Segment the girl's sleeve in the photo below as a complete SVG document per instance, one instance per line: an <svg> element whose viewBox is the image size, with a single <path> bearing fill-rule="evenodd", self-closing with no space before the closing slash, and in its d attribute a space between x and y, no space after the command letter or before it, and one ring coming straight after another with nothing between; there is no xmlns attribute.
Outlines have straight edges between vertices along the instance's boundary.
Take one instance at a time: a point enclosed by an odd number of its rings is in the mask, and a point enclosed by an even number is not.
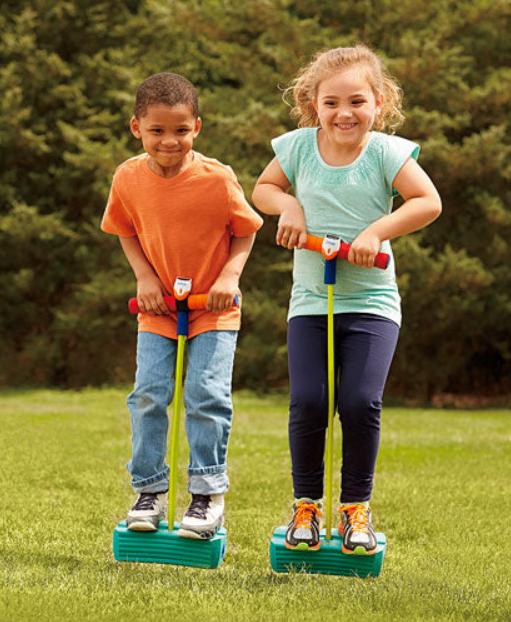
<svg viewBox="0 0 511 622"><path fill-rule="evenodd" d="M229 173L226 181L228 212L229 210L229 226L234 237L246 237L257 231L263 225L263 220L249 204L246 199L243 190L231 168L228 167Z"/></svg>
<svg viewBox="0 0 511 622"><path fill-rule="evenodd" d="M284 173L292 186L295 186L297 165L299 154L298 144L300 136L299 134L300 130L295 130L272 139L271 144L276 157Z"/></svg>
<svg viewBox="0 0 511 622"><path fill-rule="evenodd" d="M420 150L420 146L412 141L397 136L387 135L386 146L383 155L383 168L386 182L393 195L397 196L397 191L392 188L393 182L399 171L405 163L411 157L417 161Z"/></svg>
<svg viewBox="0 0 511 622"><path fill-rule="evenodd" d="M136 231L129 213L121 198L118 188L119 182L117 173L113 179L106 208L103 217L101 224L101 230L105 232L123 237L132 237L136 235Z"/></svg>

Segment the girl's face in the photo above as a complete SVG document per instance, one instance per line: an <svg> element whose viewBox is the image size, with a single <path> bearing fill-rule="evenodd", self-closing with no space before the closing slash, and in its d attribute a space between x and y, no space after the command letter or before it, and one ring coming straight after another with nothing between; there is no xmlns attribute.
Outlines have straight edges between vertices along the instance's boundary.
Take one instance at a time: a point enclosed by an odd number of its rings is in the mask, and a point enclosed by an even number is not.
<svg viewBox="0 0 511 622"><path fill-rule="evenodd" d="M329 140L334 146L356 148L364 143L377 115L381 108L382 102L381 98L377 99L366 77L366 66L356 65L339 71L323 79L318 86L317 96L314 102L314 107L318 115L321 127Z"/></svg>

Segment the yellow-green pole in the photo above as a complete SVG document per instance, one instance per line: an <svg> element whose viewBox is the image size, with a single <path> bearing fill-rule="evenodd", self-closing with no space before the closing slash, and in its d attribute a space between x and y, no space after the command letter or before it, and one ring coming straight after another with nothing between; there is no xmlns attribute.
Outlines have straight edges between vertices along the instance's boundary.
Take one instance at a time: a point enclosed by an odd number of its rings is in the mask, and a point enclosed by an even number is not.
<svg viewBox="0 0 511 622"><path fill-rule="evenodd" d="M335 405L334 406L335 388L334 341L334 288L333 284L327 284L328 304L327 322L328 388L328 423L326 441L325 461L326 475L326 539L331 540L332 522L332 500L333 478L333 424Z"/></svg>
<svg viewBox="0 0 511 622"><path fill-rule="evenodd" d="M182 385L184 356L186 340L186 335L178 335L175 379L175 383L173 405L173 413L171 433L170 464L168 523L169 530L173 529L175 520L178 471L179 439L182 397Z"/></svg>

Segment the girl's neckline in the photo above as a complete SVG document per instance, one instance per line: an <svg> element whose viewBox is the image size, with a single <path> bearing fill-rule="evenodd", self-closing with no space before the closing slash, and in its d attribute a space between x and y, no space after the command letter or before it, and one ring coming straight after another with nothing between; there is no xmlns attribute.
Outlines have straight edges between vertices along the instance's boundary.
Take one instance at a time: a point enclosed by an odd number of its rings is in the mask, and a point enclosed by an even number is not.
<svg viewBox="0 0 511 622"><path fill-rule="evenodd" d="M370 131L369 136L365 144L360 153L353 161L348 164L344 165L331 165L324 161L319 149L318 138L319 130L322 128L318 127L316 128L312 128L313 131L311 133L313 139L314 149L317 158L320 164L327 169L332 170L346 170L351 168L357 165L359 161L363 158L369 146L372 141L374 136L374 132Z"/></svg>

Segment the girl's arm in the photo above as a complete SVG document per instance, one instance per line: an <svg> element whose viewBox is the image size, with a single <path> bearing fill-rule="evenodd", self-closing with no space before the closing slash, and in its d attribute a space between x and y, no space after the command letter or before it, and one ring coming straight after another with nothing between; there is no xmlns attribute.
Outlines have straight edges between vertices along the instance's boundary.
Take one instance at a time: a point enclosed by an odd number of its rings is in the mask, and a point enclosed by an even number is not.
<svg viewBox="0 0 511 622"><path fill-rule="evenodd" d="M296 198L287 193L291 185L275 157L267 166L259 178L252 194L252 200L262 213L273 215L279 215L278 227L276 237L276 243L289 249L296 247L301 248L306 242L306 225L303 211Z"/></svg>
<svg viewBox="0 0 511 622"><path fill-rule="evenodd" d="M431 180L423 169L411 157L402 167L394 179L393 185L405 201L402 206L392 213L381 218L362 231L353 242L348 257L348 261L359 266L371 268L374 264L374 258L380 249L381 243L420 229L431 223L441 214L442 206L440 197Z"/></svg>
<svg viewBox="0 0 511 622"><path fill-rule="evenodd" d="M140 244L138 237L119 237L120 243L127 259L135 275L137 282L137 300L140 311L153 315L168 315L170 312L163 299L163 295L168 293L158 277L149 261L147 259Z"/></svg>
<svg viewBox="0 0 511 622"><path fill-rule="evenodd" d="M230 254L222 270L208 293L207 309L211 311L218 312L229 310L232 306L234 297L240 294L239 287L239 280L253 245L255 238L255 232L249 236L243 237L235 237L231 238Z"/></svg>

